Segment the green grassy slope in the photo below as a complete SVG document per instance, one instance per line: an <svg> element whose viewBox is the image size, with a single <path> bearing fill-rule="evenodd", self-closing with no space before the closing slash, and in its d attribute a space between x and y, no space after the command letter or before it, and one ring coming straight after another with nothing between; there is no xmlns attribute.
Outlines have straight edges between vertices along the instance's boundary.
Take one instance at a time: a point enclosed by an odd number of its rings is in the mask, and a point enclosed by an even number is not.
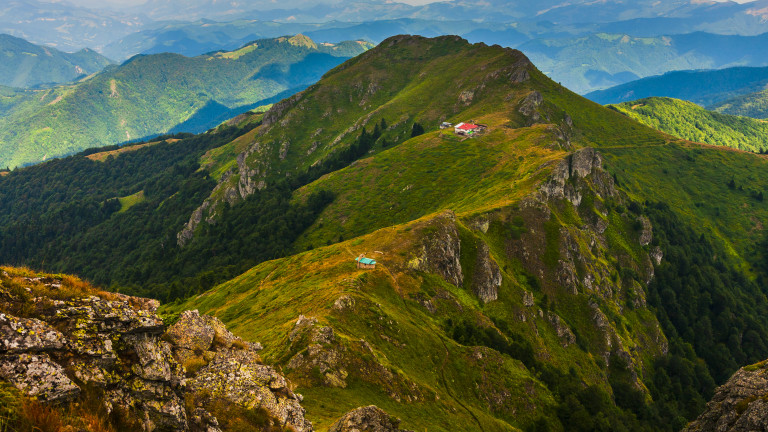
<svg viewBox="0 0 768 432"><path fill-rule="evenodd" d="M0 55L3 60L0 64L0 85L23 88L69 82L81 76L98 72L111 63L111 61L92 50L84 49L75 53L65 53L54 48L35 45L19 38L4 34L0 36Z"/></svg>
<svg viewBox="0 0 768 432"><path fill-rule="evenodd" d="M683 139L715 145L724 146L747 151L758 152L764 152L768 147L765 137L768 132L768 124L751 118L734 116L706 110L690 102L669 98L648 98L608 106L641 123Z"/></svg>
<svg viewBox="0 0 768 432"><path fill-rule="evenodd" d="M172 54L162 54L139 57L74 85L54 88L27 99L0 120L0 140L4 143L0 156L0 165L14 167L76 152L86 148L122 142L170 131L203 131L268 98L312 83L326 71L350 56L364 51L369 46L354 42L329 46L316 44L303 36L257 41L237 51L190 58Z"/></svg>

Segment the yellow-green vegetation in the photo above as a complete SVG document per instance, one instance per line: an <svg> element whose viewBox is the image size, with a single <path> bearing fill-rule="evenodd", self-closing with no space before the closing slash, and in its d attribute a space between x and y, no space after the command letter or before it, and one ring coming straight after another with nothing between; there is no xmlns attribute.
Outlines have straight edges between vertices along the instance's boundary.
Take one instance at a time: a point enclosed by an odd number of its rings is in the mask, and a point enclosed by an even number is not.
<svg viewBox="0 0 768 432"><path fill-rule="evenodd" d="M768 123L751 118L734 116L707 110L691 102L668 98L648 98L616 105L608 106L639 122L661 131L686 140L733 148L741 150L764 153L768 148L765 138L768 133Z"/></svg>
<svg viewBox="0 0 768 432"><path fill-rule="evenodd" d="M163 141L152 141L146 143L121 147L117 149L90 154L85 157L91 160L103 162L110 156L115 157L121 154L138 150L147 147L161 143ZM178 142L178 139L168 139L164 142L169 143Z"/></svg>
<svg viewBox="0 0 768 432"><path fill-rule="evenodd" d="M142 202L146 200L143 189L131 195L123 197L118 198L121 206L119 212L124 212L128 210L135 205Z"/></svg>

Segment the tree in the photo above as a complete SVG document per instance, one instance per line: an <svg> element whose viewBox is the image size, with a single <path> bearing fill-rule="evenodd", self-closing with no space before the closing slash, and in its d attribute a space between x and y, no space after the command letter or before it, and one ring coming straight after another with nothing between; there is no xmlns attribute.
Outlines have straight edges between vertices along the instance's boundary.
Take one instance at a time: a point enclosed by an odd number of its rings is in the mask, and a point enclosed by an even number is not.
<svg viewBox="0 0 768 432"><path fill-rule="evenodd" d="M425 132L423 127L420 123L416 122L415 121L412 128L411 137L415 137L421 135Z"/></svg>

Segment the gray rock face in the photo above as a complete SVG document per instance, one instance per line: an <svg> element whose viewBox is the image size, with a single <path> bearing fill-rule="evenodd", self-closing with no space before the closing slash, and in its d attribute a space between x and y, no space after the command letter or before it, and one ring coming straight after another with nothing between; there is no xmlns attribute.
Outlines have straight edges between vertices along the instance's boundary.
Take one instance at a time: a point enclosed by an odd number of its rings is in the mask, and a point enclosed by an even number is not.
<svg viewBox="0 0 768 432"><path fill-rule="evenodd" d="M533 124L537 123L541 120L541 116L538 111L539 106L543 103L543 96L537 91L533 91L526 96L521 103L518 111L525 116L528 117L528 123Z"/></svg>
<svg viewBox="0 0 768 432"><path fill-rule="evenodd" d="M699 417L685 428L683 432L737 432L768 431L768 383L768 362L764 361L755 365L743 368L738 371L723 385L717 389L711 401L707 403L705 410Z"/></svg>
<svg viewBox="0 0 768 432"><path fill-rule="evenodd" d="M410 432L399 428L400 420L391 416L387 413L374 405L364 407L360 407L351 411L346 413L329 428L329 432Z"/></svg>
<svg viewBox="0 0 768 432"><path fill-rule="evenodd" d="M638 219L641 225L641 232L639 238L639 242L641 246L646 246L652 242L653 236L652 226L650 220L645 216L640 216Z"/></svg>
<svg viewBox="0 0 768 432"><path fill-rule="evenodd" d="M63 334L42 321L35 319L19 318L0 313L0 353L13 353L36 352L60 349L63 348L65 341Z"/></svg>
<svg viewBox="0 0 768 432"><path fill-rule="evenodd" d="M475 268L475 272L473 276L472 287L475 294L483 303L487 303L498 298L498 290L502 283L502 275L499 266L490 255L490 250L487 244L481 242L478 248L477 262Z"/></svg>
<svg viewBox="0 0 768 432"><path fill-rule="evenodd" d="M222 398L249 408L260 407L265 409L283 425L288 425L298 432L313 431L311 423L304 418L305 410L300 406L299 399L290 389L287 381L271 367L262 364L255 351L250 350L224 349L217 352L215 358L198 372L196 376L188 381L188 391L194 393L203 391L215 398Z"/></svg>
<svg viewBox="0 0 768 432"><path fill-rule="evenodd" d="M59 402L71 400L80 394L80 388L69 379L61 366L53 362L45 352L40 354L19 354L0 356L0 377L10 382L28 395L47 402Z"/></svg>
<svg viewBox="0 0 768 432"><path fill-rule="evenodd" d="M433 220L432 225L428 228L429 232L423 240L421 255L409 262L409 266L414 269L437 274L443 277L448 282L458 287L463 285L464 277L460 262L460 240L456 222L456 218L453 212L448 211Z"/></svg>
<svg viewBox="0 0 768 432"><path fill-rule="evenodd" d="M157 301L110 294L111 300L95 296L65 300L35 299L46 307L36 309L37 318L21 318L0 312L0 379L11 383L28 395L44 402L74 401L80 394L79 382L103 391L103 402L108 411L119 409L133 412L141 422L145 431L164 430L220 431L217 419L202 407L186 407L186 400L201 389L218 398L247 407L260 406L281 423L301 432L312 431L311 423L304 418L304 411L285 378L270 367L262 364L257 354L262 345L244 341L230 333L219 319L192 311L182 313L180 319L164 334L163 321L156 315ZM10 310L4 305L22 300L10 296L0 287L0 310ZM180 360L195 359L199 371L186 371ZM322 328L318 333L323 340L334 339L333 332Z"/></svg>

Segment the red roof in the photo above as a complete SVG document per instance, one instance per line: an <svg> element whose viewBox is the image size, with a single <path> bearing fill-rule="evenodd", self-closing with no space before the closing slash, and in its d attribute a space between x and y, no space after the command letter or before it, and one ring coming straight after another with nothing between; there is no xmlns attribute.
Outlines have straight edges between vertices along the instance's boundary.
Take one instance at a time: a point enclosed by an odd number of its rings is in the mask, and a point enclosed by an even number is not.
<svg viewBox="0 0 768 432"><path fill-rule="evenodd" d="M458 127L458 129L465 130L470 130L478 128L480 126L473 124L469 124L465 123Z"/></svg>

